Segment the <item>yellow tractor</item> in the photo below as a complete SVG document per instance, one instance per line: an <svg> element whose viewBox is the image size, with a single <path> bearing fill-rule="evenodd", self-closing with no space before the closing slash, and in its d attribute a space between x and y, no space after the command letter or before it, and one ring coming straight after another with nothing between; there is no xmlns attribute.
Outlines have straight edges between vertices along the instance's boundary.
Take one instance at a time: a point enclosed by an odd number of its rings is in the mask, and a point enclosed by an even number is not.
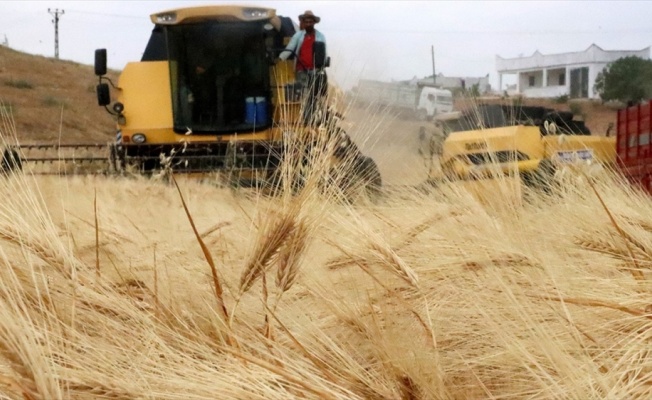
<svg viewBox="0 0 652 400"><path fill-rule="evenodd" d="M507 105L501 104L481 104L460 114L458 119L443 121L446 138L443 143L440 159L442 178L454 181L468 181L494 178L498 176L519 176L523 184L539 187L547 187L558 169L565 164L594 163L610 166L616 163L615 137L593 135L583 122L575 119L572 113L559 111L544 107Z"/></svg>
<svg viewBox="0 0 652 400"><path fill-rule="evenodd" d="M116 141L111 147L111 162L116 171L131 169L148 173L168 168L177 173L201 173L226 170L235 172L241 184L272 180L285 157L298 155L296 149L288 149L288 142L296 143L300 137L311 143L301 153L315 152L313 146L322 145L329 148L340 175L354 178L340 180L343 186L352 180L361 181L372 190L378 190L382 182L376 163L362 154L338 124L340 117L332 84L328 84L325 68L331 63L323 43L315 41L314 52L315 69L306 87L295 80L295 56L283 61L278 57L297 28L290 18L277 15L273 8L221 5L179 8L150 15L154 28L140 61L127 63L115 86L107 76L106 49L98 49L95 53L95 73L99 78L97 89L98 104L115 116L117 123ZM116 94L112 103L112 87Z"/></svg>

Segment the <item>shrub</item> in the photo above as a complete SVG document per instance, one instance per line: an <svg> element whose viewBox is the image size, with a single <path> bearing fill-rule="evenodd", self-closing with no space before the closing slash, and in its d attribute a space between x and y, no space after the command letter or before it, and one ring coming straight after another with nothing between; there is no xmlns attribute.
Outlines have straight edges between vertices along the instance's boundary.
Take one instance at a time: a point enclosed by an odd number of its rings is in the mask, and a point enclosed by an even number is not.
<svg viewBox="0 0 652 400"><path fill-rule="evenodd" d="M517 108L519 108L523 106L524 105L524 101L523 96L519 95L516 96L509 99L512 107Z"/></svg>
<svg viewBox="0 0 652 400"><path fill-rule="evenodd" d="M466 90L460 87L455 87L457 88L452 88L451 90L453 97L457 98L460 97L465 97L466 95Z"/></svg>
<svg viewBox="0 0 652 400"><path fill-rule="evenodd" d="M479 84L473 84L470 90L470 95L474 98L476 98L480 96Z"/></svg>
<svg viewBox="0 0 652 400"><path fill-rule="evenodd" d="M46 96L46 97L42 99L41 103L43 106L50 107L55 107L66 106L65 102L52 96Z"/></svg>
<svg viewBox="0 0 652 400"><path fill-rule="evenodd" d="M564 94L557 97L555 97L553 101L558 104L565 104L567 103L569 99L569 95L568 94Z"/></svg>
<svg viewBox="0 0 652 400"><path fill-rule="evenodd" d="M0 115L11 115L15 114L15 107L10 103L6 103L1 100L0 101Z"/></svg>
<svg viewBox="0 0 652 400"><path fill-rule="evenodd" d="M581 104L577 102L572 102L570 103L569 104L569 108L571 112L575 115L583 115L583 108Z"/></svg>
<svg viewBox="0 0 652 400"><path fill-rule="evenodd" d="M34 85L28 81L24 80L15 80L11 79L5 81L5 85L7 86L14 87L20 89L30 89L34 88Z"/></svg>

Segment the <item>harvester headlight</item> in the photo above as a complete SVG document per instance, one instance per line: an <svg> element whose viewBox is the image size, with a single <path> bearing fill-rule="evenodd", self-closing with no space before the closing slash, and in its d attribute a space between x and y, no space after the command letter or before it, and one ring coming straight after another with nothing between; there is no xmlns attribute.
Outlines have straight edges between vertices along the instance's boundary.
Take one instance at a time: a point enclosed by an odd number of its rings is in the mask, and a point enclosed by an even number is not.
<svg viewBox="0 0 652 400"><path fill-rule="evenodd" d="M269 10L256 8L247 8L243 10L243 14L244 18L249 19L254 19L265 18L269 17Z"/></svg>
<svg viewBox="0 0 652 400"><path fill-rule="evenodd" d="M132 142L134 143L141 144L146 142L146 137L145 135L141 133L137 133L132 136Z"/></svg>
<svg viewBox="0 0 652 400"><path fill-rule="evenodd" d="M345 148L349 146L350 144L350 140L348 136L346 134L342 133L340 136L340 140L339 145L340 148Z"/></svg>
<svg viewBox="0 0 652 400"><path fill-rule="evenodd" d="M156 15L156 22L162 24L171 24L175 23L177 18L177 14L174 12L170 12L166 13L163 13Z"/></svg>
<svg viewBox="0 0 652 400"><path fill-rule="evenodd" d="M124 110L124 104L120 102L115 102L113 106L113 109L116 113L121 114Z"/></svg>

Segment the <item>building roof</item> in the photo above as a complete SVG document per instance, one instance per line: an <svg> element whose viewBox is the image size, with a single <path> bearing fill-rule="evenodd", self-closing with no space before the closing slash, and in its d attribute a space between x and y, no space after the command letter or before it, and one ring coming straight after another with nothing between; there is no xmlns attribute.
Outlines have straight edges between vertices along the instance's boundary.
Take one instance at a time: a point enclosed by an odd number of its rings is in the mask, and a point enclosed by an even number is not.
<svg viewBox="0 0 652 400"><path fill-rule="evenodd" d="M496 68L499 73L514 72L532 69L563 67L568 65L581 64L604 63L613 62L620 58L628 56L637 56L646 59L650 59L650 46L640 50L605 50L595 44L593 44L583 51L562 53L545 55L536 50L531 56L526 57L506 58L496 55Z"/></svg>

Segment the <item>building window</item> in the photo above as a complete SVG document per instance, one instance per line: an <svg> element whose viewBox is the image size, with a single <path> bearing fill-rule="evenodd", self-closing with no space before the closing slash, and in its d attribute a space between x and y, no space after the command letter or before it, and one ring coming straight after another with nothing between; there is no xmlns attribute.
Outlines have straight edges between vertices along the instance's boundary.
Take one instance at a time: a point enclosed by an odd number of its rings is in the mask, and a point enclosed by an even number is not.
<svg viewBox="0 0 652 400"><path fill-rule="evenodd" d="M565 73L561 73L559 76L558 81L558 85L561 86L565 86Z"/></svg>
<svg viewBox="0 0 652 400"><path fill-rule="evenodd" d="M534 87L535 85L535 76L530 76L528 77L529 81L529 85L530 87Z"/></svg>

